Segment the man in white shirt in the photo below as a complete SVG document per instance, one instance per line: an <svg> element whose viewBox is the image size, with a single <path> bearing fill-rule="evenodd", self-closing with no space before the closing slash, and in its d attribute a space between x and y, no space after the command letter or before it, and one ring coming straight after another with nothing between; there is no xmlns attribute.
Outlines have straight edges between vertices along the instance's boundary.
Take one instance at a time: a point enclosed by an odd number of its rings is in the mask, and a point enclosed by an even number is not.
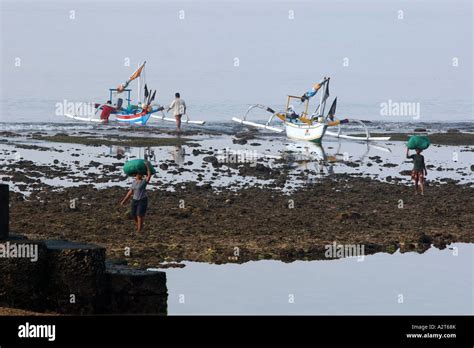
<svg viewBox="0 0 474 348"><path fill-rule="evenodd" d="M175 93L175 98L168 108L167 112L172 109L173 109L173 115L175 116L176 120L177 131L180 132L181 130L181 118L186 112L186 105L184 100L180 98L180 93Z"/></svg>

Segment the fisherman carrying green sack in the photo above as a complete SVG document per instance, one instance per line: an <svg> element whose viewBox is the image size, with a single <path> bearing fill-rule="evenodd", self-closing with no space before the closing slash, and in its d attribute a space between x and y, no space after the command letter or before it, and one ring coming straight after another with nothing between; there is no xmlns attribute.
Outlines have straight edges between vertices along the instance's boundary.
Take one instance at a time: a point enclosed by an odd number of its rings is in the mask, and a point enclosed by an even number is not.
<svg viewBox="0 0 474 348"><path fill-rule="evenodd" d="M130 189L125 197L121 202L121 205L125 205L132 197L131 210L131 214L136 223L137 232L140 233L143 228L144 219L146 214L148 203L148 199L146 189L147 184L150 182L152 175L152 169L150 164L148 161L144 161L146 168L146 176L147 177L143 178L143 174L139 172L135 173L135 178L131 185Z"/></svg>
<svg viewBox="0 0 474 348"><path fill-rule="evenodd" d="M421 195L424 195L424 183L425 179L424 179L427 174L427 170L425 164L424 157L425 156L421 155L422 150L418 148L416 150L415 148L416 154L409 155L410 150L407 146L406 155L407 159L412 159L414 165L411 176L415 183L415 195L419 194L418 193L418 186L420 187L420 191Z"/></svg>
<svg viewBox="0 0 474 348"><path fill-rule="evenodd" d="M418 186L420 186L421 195L424 195L424 188L425 176L427 175L427 171L424 160L424 156L420 153L426 149L430 146L430 141L428 137L424 136L418 136L414 135L416 136L412 136L408 139L406 157L413 160L414 167L412 171L412 179L415 183L415 195L419 194L418 193ZM409 150L416 150L416 154L409 155Z"/></svg>

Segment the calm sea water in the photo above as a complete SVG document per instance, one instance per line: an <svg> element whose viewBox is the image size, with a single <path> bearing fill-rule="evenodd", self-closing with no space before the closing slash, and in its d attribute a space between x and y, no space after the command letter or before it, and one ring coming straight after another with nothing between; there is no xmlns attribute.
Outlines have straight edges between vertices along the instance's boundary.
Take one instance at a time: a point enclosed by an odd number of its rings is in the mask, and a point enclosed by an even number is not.
<svg viewBox="0 0 474 348"><path fill-rule="evenodd" d="M125 81L141 61L148 60L146 78L150 87L156 89L158 102L169 103L175 91L180 91L189 106L189 114L196 119L224 121L243 113L248 104L261 103L277 107L284 104L287 94L301 94L324 76L331 76L331 97L338 96L339 116L384 121L413 121L411 116L383 116L380 112L380 104L387 101L420 103L420 121L447 120L472 120L472 2L468 0L452 1L305 1L207 1L90 1L64 0L58 1L2 0L0 9L1 23L1 103L0 122L64 122L63 118L55 114L56 103L65 101L100 102L107 100L107 90Z"/></svg>
<svg viewBox="0 0 474 348"><path fill-rule="evenodd" d="M473 268L474 248L473 244L456 243L443 250L432 248L423 254L411 253L401 254L397 252L392 255L383 253L367 256L361 261L356 258L319 261L298 261L290 263L284 263L277 261L264 261L250 262L243 264L210 265L203 263L186 263L185 269L167 269L167 283L169 294L168 305L169 314L238 314L279 315L296 314L302 315L363 314L444 314L473 315Z"/></svg>

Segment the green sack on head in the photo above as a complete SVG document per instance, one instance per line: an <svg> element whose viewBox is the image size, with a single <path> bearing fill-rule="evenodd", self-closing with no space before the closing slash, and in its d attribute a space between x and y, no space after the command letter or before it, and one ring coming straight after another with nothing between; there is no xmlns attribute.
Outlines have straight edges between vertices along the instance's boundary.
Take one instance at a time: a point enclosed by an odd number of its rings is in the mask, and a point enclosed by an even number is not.
<svg viewBox="0 0 474 348"><path fill-rule="evenodd" d="M407 146L410 149L419 149L423 150L427 149L430 145L430 141L428 137L424 136L411 136L408 141Z"/></svg>
<svg viewBox="0 0 474 348"><path fill-rule="evenodd" d="M135 175L138 173L145 175L147 174L147 169L145 164L145 160L141 159L136 159L128 161L124 164L123 171L128 175ZM156 173L155 169L149 164L150 165L151 173L154 174Z"/></svg>

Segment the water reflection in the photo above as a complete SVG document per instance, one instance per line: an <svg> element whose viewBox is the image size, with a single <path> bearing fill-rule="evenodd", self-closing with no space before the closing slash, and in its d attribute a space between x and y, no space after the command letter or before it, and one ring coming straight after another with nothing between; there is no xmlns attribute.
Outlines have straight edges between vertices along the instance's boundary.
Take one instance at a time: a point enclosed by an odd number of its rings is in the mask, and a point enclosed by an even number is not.
<svg viewBox="0 0 474 348"><path fill-rule="evenodd" d="M286 151L281 155L287 162L289 167L293 169L298 168L302 170L314 170L320 174L334 174L333 164L338 160L334 155L327 155L322 145L309 142L293 142L286 145Z"/></svg>
<svg viewBox="0 0 474 348"><path fill-rule="evenodd" d="M154 149L150 147L146 147L144 151L144 159L153 163L156 163L157 159L156 158L155 150Z"/></svg>
<svg viewBox="0 0 474 348"><path fill-rule="evenodd" d="M287 161L288 167L292 169L309 170L313 170L322 175L330 175L334 174L334 165L338 162L348 161L350 156L352 161L359 161L364 162L370 153L374 155L378 151L382 151L388 154L392 152L389 147L377 144L367 142L361 146L363 150L365 145L365 151L349 152L350 151L341 152L342 142L340 139L335 150L330 146L331 151L326 151L323 145L305 141L293 141L286 144L286 148L282 153L281 158ZM357 157L353 156L357 153Z"/></svg>
<svg viewBox="0 0 474 348"><path fill-rule="evenodd" d="M175 145L170 152L171 158L178 166L179 167L183 166L185 159L186 153L184 147L181 145Z"/></svg>
<svg viewBox="0 0 474 348"><path fill-rule="evenodd" d="M111 146L109 146L109 150L108 154L111 156L116 156L114 157L121 158L126 157L131 154L131 149L130 147L126 147L113 145Z"/></svg>
<svg viewBox="0 0 474 348"><path fill-rule="evenodd" d="M381 253L367 256L362 263L355 258L349 258L326 261L297 261L290 263L275 261L259 261L236 264L215 265L203 263L185 262L186 267L166 270L169 290L168 307L168 314L283 314L304 315L325 314L406 314L410 315L423 314L473 314L472 291L472 259L474 251L474 244L456 243L443 250L432 248L421 254L415 252L403 253L398 251L393 254ZM404 303L399 303L398 294L404 294ZM289 295L293 295L294 301L289 303ZM182 302L182 294L185 294L186 302Z"/></svg>

